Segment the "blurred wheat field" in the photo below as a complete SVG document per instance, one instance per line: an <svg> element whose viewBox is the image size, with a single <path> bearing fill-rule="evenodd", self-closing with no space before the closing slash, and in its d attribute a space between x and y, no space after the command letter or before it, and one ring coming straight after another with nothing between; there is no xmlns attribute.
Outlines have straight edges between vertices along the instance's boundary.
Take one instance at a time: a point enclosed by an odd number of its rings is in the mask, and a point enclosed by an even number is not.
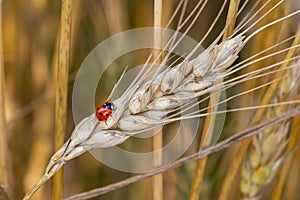
<svg viewBox="0 0 300 200"><path fill-rule="evenodd" d="M57 83L57 51L59 44L58 38L60 23L61 1L33 0L29 1L5 0L1 2L2 12L2 27L3 43L0 42L0 75L1 80L0 99L0 142L1 148L0 199L22 199L26 193L42 175L54 150L55 114L55 91ZM262 131L260 135L234 145L225 150L213 154L207 157L206 163L200 160L200 164L194 161L163 173L163 199L252 199L256 197L263 199L300 199L298 189L300 185L300 161L299 142L300 120L299 115L290 120ZM228 101L226 109L243 108L250 106L270 104L292 100L299 100L299 45L299 13L262 31L249 40L234 64L239 63L262 51L254 60L269 55L274 56L260 60L229 76L229 79L278 63L276 67L266 70L270 74L240 83L225 90L228 97L247 91L264 84L267 86ZM141 1L135 0L86 0L84 1L72 1L71 50L69 70L66 131L66 141L75 126L72 116L72 90L76 73L88 53L98 44L113 35L129 29L154 26L154 1L150 0ZM249 31L248 35L268 23L272 22L300 9L300 3L296 0L228 1L202 1L206 3L199 17L192 16L190 20L196 19L188 35L199 42L204 36L224 5L224 11L202 45L206 48L211 44L224 28L228 14L229 4L233 2L239 7L246 5L235 21L237 25L244 19L249 19L253 14L251 7L259 16L240 30L243 31L272 8L275 8ZM63 198L126 179L135 174L121 172L106 166L95 159L88 152L65 164ZM259 109L242 110L228 113L219 141L247 128L281 115L286 111L294 109L297 105L291 105L268 107L257 116ZM126 66L136 66L144 63L151 50L137 51L132 55L124 55L111 65L100 80L95 98L96 102L104 102ZM149 178L92 199L153 199L152 182ZM200 1L163 0L162 5L162 27L165 27L178 5L186 6L184 18L190 14ZM201 118L197 137L183 156L198 152L202 134L208 131L204 128L205 118ZM129 149L133 147L137 148L142 152L152 148L151 139L141 143L136 139L131 139L122 145ZM38 190L32 199L52 199L51 180ZM163 140L164 144L171 140L175 128L172 124L163 128ZM168 28L176 29L181 20L178 13ZM200 175L195 175L195 168L200 165L204 166ZM277 82L276 86L267 83L282 77L287 77ZM201 182L194 190L190 189L196 181ZM181 33L188 29L188 25L183 25ZM199 106L208 107L208 100ZM268 51L263 50L278 45ZM290 59L292 62L281 62ZM7 192L10 197L4 197ZM269 100L262 103L262 99Z"/></svg>

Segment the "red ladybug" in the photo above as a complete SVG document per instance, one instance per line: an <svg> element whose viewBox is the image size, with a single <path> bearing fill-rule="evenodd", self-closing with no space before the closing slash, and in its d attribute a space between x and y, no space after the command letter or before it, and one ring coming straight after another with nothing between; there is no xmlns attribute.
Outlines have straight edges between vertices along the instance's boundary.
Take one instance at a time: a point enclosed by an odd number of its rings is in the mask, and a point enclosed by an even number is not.
<svg viewBox="0 0 300 200"><path fill-rule="evenodd" d="M95 112L96 118L100 121L105 121L111 116L113 108L113 104L109 102L107 102L100 104L96 109L96 114Z"/></svg>

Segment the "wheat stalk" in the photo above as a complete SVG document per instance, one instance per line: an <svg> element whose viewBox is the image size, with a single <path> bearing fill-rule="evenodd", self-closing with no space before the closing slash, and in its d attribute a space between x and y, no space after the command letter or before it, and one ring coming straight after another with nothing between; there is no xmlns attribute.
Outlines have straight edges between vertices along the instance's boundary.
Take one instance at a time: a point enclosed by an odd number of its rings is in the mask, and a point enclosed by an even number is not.
<svg viewBox="0 0 300 200"><path fill-rule="evenodd" d="M191 200L195 200L199 198L199 196L201 189L203 181L204 174L207 161L207 157L205 158L197 161L194 172L194 179L193 179L190 191L190 195L189 199ZM214 129L215 125L216 115L207 116L207 117L205 121L203 131L202 130L201 142L199 146L199 151L205 146L209 146L211 143L213 136ZM223 35L223 41L233 33L239 5L239 0L231 0L229 6L226 22L229 25ZM210 97L209 105L213 105L217 103L220 99L220 91L219 94L215 95L211 98ZM211 107L214 109L209 109L208 112L216 112L218 109L217 105L216 107Z"/></svg>
<svg viewBox="0 0 300 200"><path fill-rule="evenodd" d="M157 49L161 49L162 47L162 33L161 29L162 25L162 18L163 4L162 0L154 0L154 27L155 27L159 28L154 32L154 45ZM162 200L163 198L163 176L162 174L158 174L152 178L152 188L153 200ZM163 133L161 128L160 132L153 137L153 143L152 141L153 151L155 151L160 150L163 146ZM153 159L154 165L159 168L162 164L162 152L158 151L160 152L156 154L155 153ZM154 50L154 59L158 58L158 62L161 62L160 54L160 50L156 50L155 52Z"/></svg>
<svg viewBox="0 0 300 200"><path fill-rule="evenodd" d="M72 17L72 0L62 0L61 17L61 22L59 38L59 45L57 53L58 55L57 74L56 97L55 129L54 146L54 151L58 151L60 147L64 143L66 131L66 122L67 106L68 84L68 77L70 58L70 41ZM64 173L62 168L53 178L53 184L52 193L53 199L61 199L63 195L63 179Z"/></svg>

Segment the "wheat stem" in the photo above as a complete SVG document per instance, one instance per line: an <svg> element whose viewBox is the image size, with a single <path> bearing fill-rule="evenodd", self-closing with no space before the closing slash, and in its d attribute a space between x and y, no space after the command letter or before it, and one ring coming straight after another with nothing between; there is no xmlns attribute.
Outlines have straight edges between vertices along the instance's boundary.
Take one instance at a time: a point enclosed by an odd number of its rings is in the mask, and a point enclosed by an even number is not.
<svg viewBox="0 0 300 200"><path fill-rule="evenodd" d="M162 32L160 28L162 27L162 0L154 0L154 27L158 28L154 31L154 46L158 49L154 51L154 59L158 59L156 63L160 64L162 56L161 52L162 46ZM153 136L153 151L157 153L154 154L153 163L154 161L154 166L159 167L161 166L162 162L162 151L159 151L162 149L163 143L163 138L162 129L160 129L159 133ZM162 174L158 174L152 178L153 198L155 200L162 200L163 198L163 176Z"/></svg>
<svg viewBox="0 0 300 200"><path fill-rule="evenodd" d="M235 25L238 12L239 4L240 1L238 0L231 0L230 3L228 11L227 19L226 20L226 24L229 24L228 28L226 30L223 35L223 41L225 40L233 34Z"/></svg>
<svg viewBox="0 0 300 200"><path fill-rule="evenodd" d="M197 161L196 164L194 173L194 177L191 188L190 193L190 200L195 200L199 199L199 197L203 181L204 174L207 161L207 157ZM210 145L213 135L215 122L216 118L216 115L209 115L211 116L207 116L205 121L200 143L199 150L202 148ZM223 35L223 41L233 33L239 5L239 0L231 0L230 2L226 23L228 26ZM218 104L220 97L220 91L216 91L211 97L209 102L209 106ZM215 112L218 110L218 106L208 108L208 112ZM220 79L217 84L222 82Z"/></svg>
<svg viewBox="0 0 300 200"><path fill-rule="evenodd" d="M58 58L57 73L56 98L55 130L54 147L54 152L58 151L60 147L64 144L65 138L66 128L67 106L68 84L68 77L70 58L71 31L72 7L72 0L62 0L61 9L60 31L59 38ZM52 199L57 200L62 198L63 194L63 169L61 169L53 178Z"/></svg>

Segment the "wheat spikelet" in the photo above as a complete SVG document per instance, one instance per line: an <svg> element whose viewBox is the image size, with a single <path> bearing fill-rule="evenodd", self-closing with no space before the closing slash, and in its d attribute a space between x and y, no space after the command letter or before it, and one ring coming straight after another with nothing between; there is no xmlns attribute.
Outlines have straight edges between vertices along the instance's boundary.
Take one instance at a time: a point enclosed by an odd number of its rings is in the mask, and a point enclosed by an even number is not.
<svg viewBox="0 0 300 200"><path fill-rule="evenodd" d="M262 188L262 187L270 182L276 174L279 168L289 152L287 151L286 147L289 130L290 122L288 121L283 123L278 124L263 131L259 134L253 137L252 141L243 165L242 170L240 186L241 191L247 199L257 197L259 192ZM277 92L272 101L277 102L298 95L299 85L297 82L300 78L299 74L300 70L299 66L290 70L286 71L284 78L280 83ZM285 107L281 107L267 108L265 118L270 119L283 113L285 109L291 109L294 107L289 106ZM299 61L298 63L294 63L294 65L299 65Z"/></svg>

